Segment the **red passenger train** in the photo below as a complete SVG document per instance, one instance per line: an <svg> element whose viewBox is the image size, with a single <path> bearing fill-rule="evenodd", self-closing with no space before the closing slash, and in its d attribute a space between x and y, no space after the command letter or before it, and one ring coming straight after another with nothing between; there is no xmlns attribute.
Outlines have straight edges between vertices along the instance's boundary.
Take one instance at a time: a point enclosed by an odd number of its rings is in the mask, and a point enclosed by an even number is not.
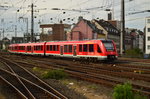
<svg viewBox="0 0 150 99"><path fill-rule="evenodd" d="M112 60L117 59L118 56L115 43L111 40L108 40L100 39L98 40L92 40L74 41L59 41L47 42L33 43L15 44L11 44L8 49L10 53L19 53L23 54L38 55L51 56L49 55L63 57L80 58L90 59L103 60Z"/></svg>

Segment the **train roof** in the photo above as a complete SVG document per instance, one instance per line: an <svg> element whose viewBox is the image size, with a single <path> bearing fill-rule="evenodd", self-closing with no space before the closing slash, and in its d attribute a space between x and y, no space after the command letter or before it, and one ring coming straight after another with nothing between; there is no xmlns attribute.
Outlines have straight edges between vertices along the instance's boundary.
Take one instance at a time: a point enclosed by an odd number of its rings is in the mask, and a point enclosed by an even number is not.
<svg viewBox="0 0 150 99"><path fill-rule="evenodd" d="M79 43L91 44L101 41L111 41L113 40L105 39L94 39L90 40L86 39L88 40L78 40L64 41L49 41L45 42L47 41L41 42L25 43L15 44L13 44L9 45L12 46L17 46L15 45L21 46L34 45L34 44L39 45L41 45L45 43L48 44L53 44L51 43L55 44L58 43L56 44L69 43L67 44L72 43L76 43L81 44Z"/></svg>

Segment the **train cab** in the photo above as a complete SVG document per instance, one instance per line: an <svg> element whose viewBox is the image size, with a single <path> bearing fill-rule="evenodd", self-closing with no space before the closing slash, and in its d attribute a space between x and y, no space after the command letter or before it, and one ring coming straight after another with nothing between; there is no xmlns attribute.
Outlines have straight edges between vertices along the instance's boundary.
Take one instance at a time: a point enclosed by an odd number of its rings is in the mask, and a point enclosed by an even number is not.
<svg viewBox="0 0 150 99"><path fill-rule="evenodd" d="M116 59L118 56L115 43L111 40L101 40L101 45L102 47L101 48L103 52L103 55L107 57L107 59Z"/></svg>
<svg viewBox="0 0 150 99"><path fill-rule="evenodd" d="M8 51L12 53L17 53L18 51L18 44L12 44L8 47Z"/></svg>

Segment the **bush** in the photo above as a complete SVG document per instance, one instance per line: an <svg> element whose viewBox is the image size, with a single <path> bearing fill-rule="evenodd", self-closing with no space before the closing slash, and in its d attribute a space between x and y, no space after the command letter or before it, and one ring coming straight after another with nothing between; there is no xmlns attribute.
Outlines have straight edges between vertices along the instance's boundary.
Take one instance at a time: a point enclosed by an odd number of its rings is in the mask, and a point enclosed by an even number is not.
<svg viewBox="0 0 150 99"><path fill-rule="evenodd" d="M143 53L142 52L139 48L133 48L135 49L130 49L125 51L125 55L128 57L136 57L137 58L142 57Z"/></svg>
<svg viewBox="0 0 150 99"><path fill-rule="evenodd" d="M63 71L65 70L48 70L50 71L46 71L42 74L42 78L49 79L47 78L55 79L60 80L58 79L63 79L67 77L67 74Z"/></svg>
<svg viewBox="0 0 150 99"><path fill-rule="evenodd" d="M138 93L134 94L134 99L148 99L148 97L141 95L139 94L141 93Z"/></svg>
<svg viewBox="0 0 150 99"><path fill-rule="evenodd" d="M122 85L120 84L118 84L114 89L113 95L113 99L147 99L149 98L139 93L133 93L132 90L132 85L130 83L126 83Z"/></svg>
<svg viewBox="0 0 150 99"><path fill-rule="evenodd" d="M114 89L113 98L116 99L133 99L132 87L130 83L126 83L123 85L118 84Z"/></svg>

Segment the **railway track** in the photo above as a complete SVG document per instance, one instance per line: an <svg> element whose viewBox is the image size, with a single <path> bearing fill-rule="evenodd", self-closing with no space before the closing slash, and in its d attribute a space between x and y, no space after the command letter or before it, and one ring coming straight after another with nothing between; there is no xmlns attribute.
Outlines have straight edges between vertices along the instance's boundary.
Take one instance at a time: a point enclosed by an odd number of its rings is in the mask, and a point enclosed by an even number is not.
<svg viewBox="0 0 150 99"><path fill-rule="evenodd" d="M13 86L12 88L16 88L13 90L19 91L16 93L22 93L20 94L19 94L21 98L21 95L23 95L26 97L24 98L35 99L46 99L50 98L55 99L67 99L67 97L66 97L54 89L46 83L44 82L40 79L34 75L26 69L15 63L7 59L5 59L1 57L0 58L7 67L8 68L7 70L1 69L0 68L1 73L0 74L1 78L3 81L4 82L8 82L10 83L6 83L10 86L14 85Z"/></svg>
<svg viewBox="0 0 150 99"><path fill-rule="evenodd" d="M65 69L65 71L69 73L72 76L80 79L87 80L93 82L102 84L111 87L109 86L113 87L117 84L123 83L128 80L121 79L124 78L125 78L133 80L139 80L144 81L147 83L143 85L141 84L132 82L132 84L134 88L133 90L139 92L149 95L150 95L149 81L150 75L149 70L150 70L149 66L136 65L130 64L121 64L117 63L113 64L99 64L95 63L85 64L81 64L77 62L76 63L68 61L51 59L47 58L43 58L29 57L27 58L23 58L22 61L15 61L19 64L26 66L35 67L47 68L51 68L55 69L60 68ZM142 73L137 73L133 71L142 71ZM39 65L32 65L36 63L36 64L38 63ZM42 65L41 67L40 65L41 63ZM32 61L28 61L31 60L32 58Z"/></svg>
<svg viewBox="0 0 150 99"><path fill-rule="evenodd" d="M103 66L91 65L82 66L72 63L71 66L69 64L61 63L50 62L34 60L33 59L32 63L23 62L19 61L18 63L26 65L26 66L30 64L30 66L33 65L32 67L35 67L34 62L34 61L39 64L42 64L42 67L40 66L38 67L56 68L61 68L63 69L72 76L80 79L87 80L93 82L102 84L111 87L109 86L113 87L117 84L121 84L127 81L127 80L122 79L121 77L142 80L150 82L149 81L149 76L145 75L138 74L134 73L119 71L116 69L107 67L109 70L106 69L106 65L104 68ZM145 94L150 95L150 87L148 86L139 84L132 82L133 88L134 86L134 91L141 92ZM44 66L44 64L46 65L48 66Z"/></svg>
<svg viewBox="0 0 150 99"><path fill-rule="evenodd" d="M84 64L79 65L75 63L71 63L71 66L69 66L70 64L64 62L60 63L62 62L57 63L59 62L55 62L48 60L50 61L43 60L45 61L41 60L43 61L35 60L33 58L33 64L36 63L48 65L52 65L54 64L59 68L63 68L68 69L73 68L74 70L78 70L80 68L84 71L91 72L95 72L99 74L103 74L111 76L121 77L133 79L137 80L141 80L150 82L150 69L144 69L146 68L142 69L141 68L139 69L133 67L133 68L122 67L124 66L120 65L119 64L114 66L109 64L105 65L107 64L87 64L85 65L87 66L82 66L86 64ZM143 73L137 73L134 71L140 71Z"/></svg>

